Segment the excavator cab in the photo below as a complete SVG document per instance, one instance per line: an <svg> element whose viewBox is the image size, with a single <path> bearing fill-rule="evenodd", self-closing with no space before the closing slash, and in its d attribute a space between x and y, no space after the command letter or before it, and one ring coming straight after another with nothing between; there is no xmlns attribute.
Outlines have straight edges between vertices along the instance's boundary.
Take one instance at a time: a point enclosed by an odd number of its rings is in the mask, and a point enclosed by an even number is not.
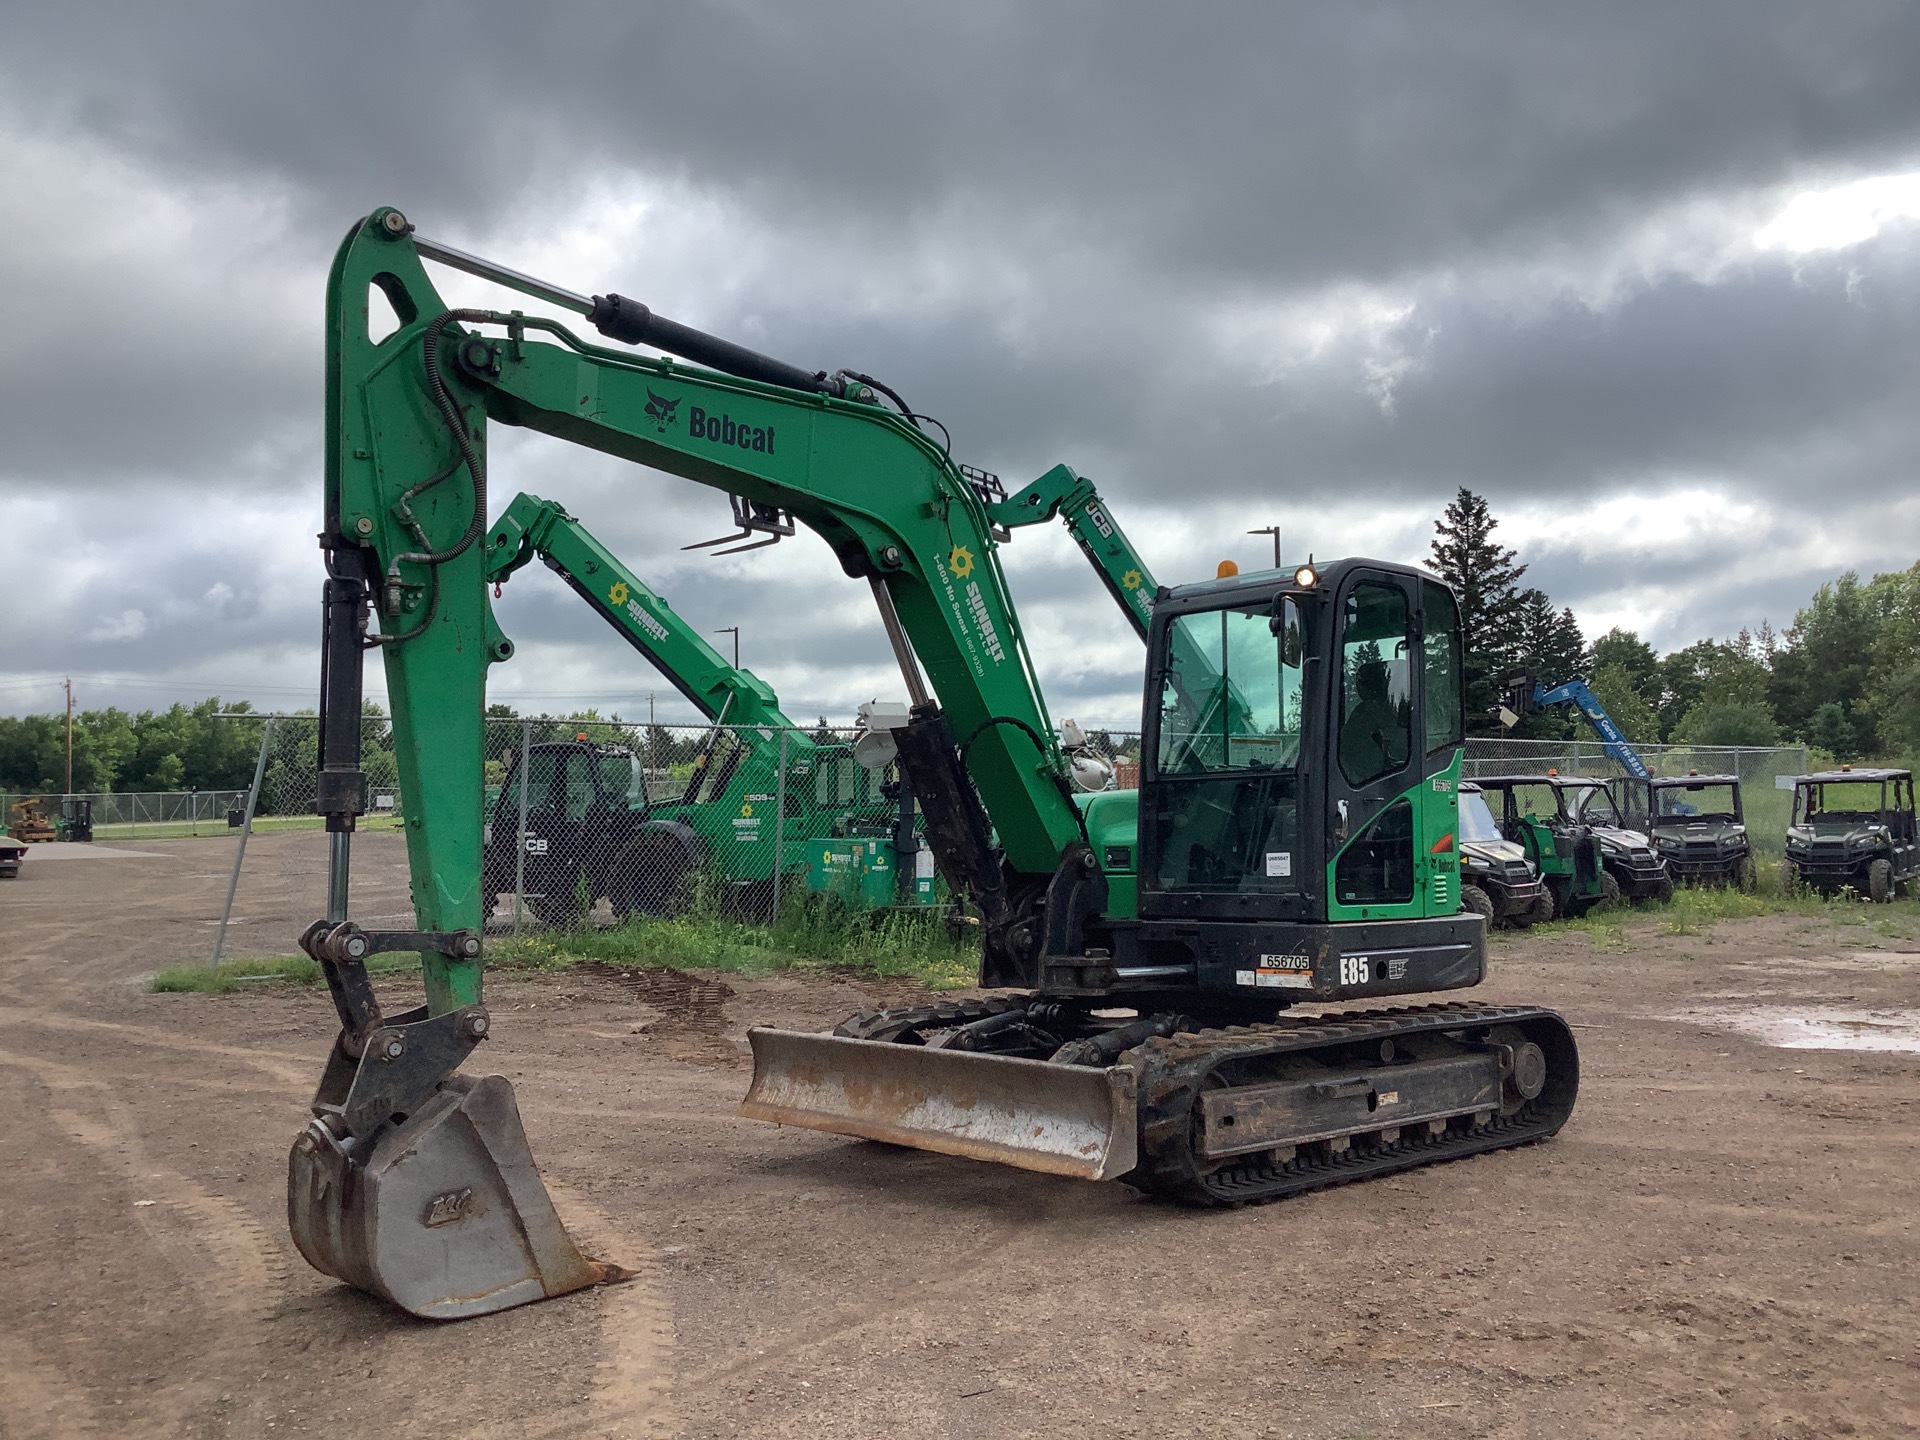
<svg viewBox="0 0 1920 1440"><path fill-rule="evenodd" d="M1403 942L1426 953L1400 968L1409 989L1457 984L1478 967L1477 935L1395 927L1455 915L1459 904L1455 790L1461 729L1459 612L1447 588L1409 568L1357 560L1282 577L1268 573L1173 590L1155 606L1140 809L1140 924L1157 933L1172 921L1202 939L1198 926L1279 923L1303 947L1319 946L1328 925L1365 924L1374 950ZM1231 975L1201 965L1202 988L1238 989ZM1178 931L1155 936L1159 949L1180 943ZM1204 949L1236 949L1221 931Z"/></svg>

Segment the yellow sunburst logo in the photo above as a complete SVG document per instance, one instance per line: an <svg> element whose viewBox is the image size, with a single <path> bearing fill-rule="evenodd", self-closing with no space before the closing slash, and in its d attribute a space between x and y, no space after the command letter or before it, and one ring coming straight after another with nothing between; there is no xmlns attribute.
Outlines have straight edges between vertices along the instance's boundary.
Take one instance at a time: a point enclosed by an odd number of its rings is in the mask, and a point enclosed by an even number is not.
<svg viewBox="0 0 1920 1440"><path fill-rule="evenodd" d="M1122 576L1122 585L1129 590L1136 590L1143 584L1143 576L1139 570L1129 570Z"/></svg>
<svg viewBox="0 0 1920 1440"><path fill-rule="evenodd" d="M958 578L966 578L972 574L975 564L973 553L966 546L956 546L949 555L949 568L952 574Z"/></svg>
<svg viewBox="0 0 1920 1440"><path fill-rule="evenodd" d="M610 588L608 594L610 602L617 606L624 605L629 596L629 587L622 581L616 581Z"/></svg>
<svg viewBox="0 0 1920 1440"><path fill-rule="evenodd" d="M750 802L741 804L741 816L749 819L753 813L752 804Z"/></svg>

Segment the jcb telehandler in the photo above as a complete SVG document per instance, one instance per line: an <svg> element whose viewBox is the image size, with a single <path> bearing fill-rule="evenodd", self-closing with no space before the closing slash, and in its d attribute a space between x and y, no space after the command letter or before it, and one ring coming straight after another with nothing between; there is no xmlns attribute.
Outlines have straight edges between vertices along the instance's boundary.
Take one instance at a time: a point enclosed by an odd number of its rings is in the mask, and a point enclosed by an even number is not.
<svg viewBox="0 0 1920 1440"><path fill-rule="evenodd" d="M1575 1042L1561 1017L1539 1007L1417 1003L1290 1019L1295 1002L1390 1001L1476 985L1484 974L1485 921L1459 911L1456 833L1462 726L1459 609L1444 584L1408 567L1359 559L1166 590L1151 606L1140 789L1075 795L1026 653L983 495L892 392L863 374L804 371L664 319L624 296L581 296L419 237L399 211L381 209L352 226L329 280L321 791L331 842L328 914L303 939L323 968L343 1026L290 1163L289 1210L296 1243L315 1266L427 1317L474 1315L618 1277L573 1247L538 1180L507 1081L455 1073L491 1028L481 995L482 717L486 668L514 654L490 613L484 581L488 424L518 424L732 493L743 528L769 534L803 522L870 588L914 707L893 735L945 877L981 920L983 1000L853 1016L829 1036L757 1028L746 1115L1095 1179L1207 1206L1258 1201L1541 1139L1565 1123L1578 1087ZM418 930L369 932L348 917L350 839L367 794L358 756L362 656L376 647L386 660ZM514 312L446 307L421 261L447 263L579 314L614 342L669 351L673 360L587 342L558 322ZM383 1016L362 962L380 949L422 953L425 1005ZM366 319L377 290L400 324L376 342Z"/></svg>

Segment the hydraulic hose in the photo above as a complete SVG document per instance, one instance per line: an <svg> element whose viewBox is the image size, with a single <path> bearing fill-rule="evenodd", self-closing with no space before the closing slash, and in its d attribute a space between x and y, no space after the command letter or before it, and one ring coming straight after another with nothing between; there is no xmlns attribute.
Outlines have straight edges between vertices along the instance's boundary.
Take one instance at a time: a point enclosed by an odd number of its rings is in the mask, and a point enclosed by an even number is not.
<svg viewBox="0 0 1920 1440"><path fill-rule="evenodd" d="M467 309L446 311L428 324L423 337L423 353L426 382L433 399L454 440L473 482L473 512L465 532L449 547L439 551L425 550L396 555L389 567L389 578L395 576L400 562L420 563L434 568L462 554L479 538L486 524L486 479L484 466L468 432L464 416L448 390L437 362L438 343L444 326L455 321L477 323L496 321L502 318L490 310ZM409 493L409 498L452 474L451 468Z"/></svg>

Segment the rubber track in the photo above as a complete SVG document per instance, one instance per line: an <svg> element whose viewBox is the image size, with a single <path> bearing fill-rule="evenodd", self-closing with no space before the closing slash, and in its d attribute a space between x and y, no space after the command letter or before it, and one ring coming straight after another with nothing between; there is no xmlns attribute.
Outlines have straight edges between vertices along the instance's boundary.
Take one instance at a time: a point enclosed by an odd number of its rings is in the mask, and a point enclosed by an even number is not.
<svg viewBox="0 0 1920 1440"><path fill-rule="evenodd" d="M1571 1031L1556 1012L1539 1008L1443 1004L1337 1014L1259 1026L1211 1030L1149 1041L1121 1058L1140 1073L1141 1163L1125 1182L1150 1193L1190 1204L1213 1207L1261 1203L1435 1163L1543 1140L1557 1133L1571 1113L1578 1083L1578 1060ZM1423 1125L1391 1145L1354 1146L1337 1154L1320 1145L1302 1146L1292 1160L1280 1163L1249 1155L1202 1174L1192 1150L1192 1111L1208 1074L1230 1062L1421 1034L1493 1026L1517 1026L1544 1049L1548 1063L1547 1087L1512 1116L1496 1116L1488 1125L1433 1136Z"/></svg>

